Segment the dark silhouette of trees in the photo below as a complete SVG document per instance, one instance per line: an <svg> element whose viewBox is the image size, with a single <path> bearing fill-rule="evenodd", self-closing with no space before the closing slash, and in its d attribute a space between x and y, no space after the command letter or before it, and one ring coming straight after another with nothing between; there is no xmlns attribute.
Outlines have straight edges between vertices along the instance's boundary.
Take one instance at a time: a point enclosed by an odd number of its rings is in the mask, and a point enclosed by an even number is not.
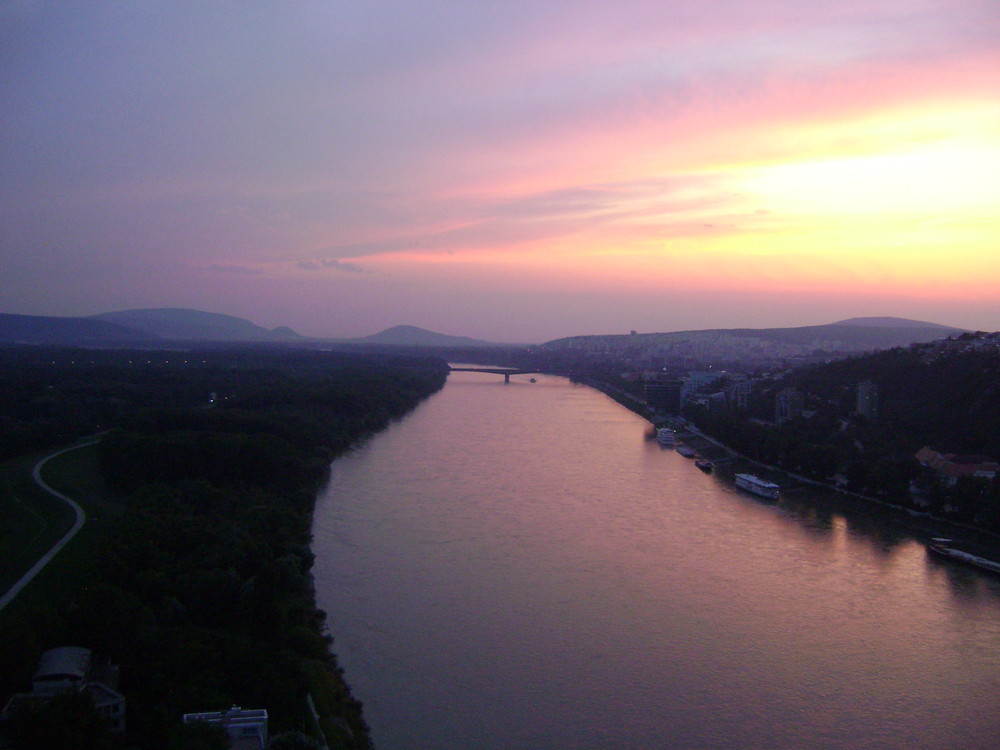
<svg viewBox="0 0 1000 750"><path fill-rule="evenodd" d="M931 344L891 350L798 369L787 373L781 381L764 381L755 386L748 411L731 409L710 410L692 404L685 414L708 433L747 456L820 481L839 483L847 489L902 505L921 509L909 491L911 481L920 481L923 471L914 455L925 444L943 452L978 454L1000 460L1000 354L995 350ZM935 514L1000 533L1000 513L997 508L998 482L971 478L949 488L927 477L923 483ZM772 423L775 393L782 388L793 388L804 394L806 415L777 425ZM857 385L871 380L878 388L878 414L873 420L855 413Z"/></svg>
<svg viewBox="0 0 1000 750"><path fill-rule="evenodd" d="M58 695L48 701L25 705L6 724L5 731L13 747L19 750L113 750L119 746L105 720L98 712L88 694L71 692Z"/></svg>
<svg viewBox="0 0 1000 750"><path fill-rule="evenodd" d="M191 736L178 726L182 713L227 708L233 704L267 708L275 732L301 732L307 728L306 692L318 690L354 747L368 747L366 725L331 652L324 614L316 608L311 576L310 528L315 496L326 477L331 459L371 432L399 417L443 385L448 371L441 361L348 355L237 350L213 355L192 368L192 360L146 365L157 357L143 353L141 366L120 351L82 379L64 359L49 372L36 360L19 387L40 395L40 402L20 416L24 421L77 412L85 391L94 399L74 428L113 427L98 447L100 470L108 486L121 496L120 511L105 524L89 585L60 602L6 619L0 635L0 662L25 681L43 648L78 643L106 655L121 666L121 689L128 703L128 743L147 748L179 747L195 741L211 748L213 737ZM30 746L23 731L13 736L15 748ZM31 637L15 647L8 638L29 633ZM154 368L141 378L133 377L135 368ZM23 690L25 683L3 687Z"/></svg>

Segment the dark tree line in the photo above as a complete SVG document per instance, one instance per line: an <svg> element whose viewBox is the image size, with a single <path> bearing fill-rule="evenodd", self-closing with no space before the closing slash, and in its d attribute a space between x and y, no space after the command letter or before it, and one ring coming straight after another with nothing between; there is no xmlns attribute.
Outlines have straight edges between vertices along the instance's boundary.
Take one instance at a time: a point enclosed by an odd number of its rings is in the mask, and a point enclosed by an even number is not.
<svg viewBox="0 0 1000 750"><path fill-rule="evenodd" d="M315 497L327 475L330 460L368 433L399 417L444 384L448 368L438 361L309 353L215 352L194 366L171 354L173 362L137 365L118 352L100 366L88 365L88 378L71 376L74 367L63 361L47 374L37 361L30 379L22 373L22 392L54 390L65 414L88 392L116 402L95 405L77 427L114 426L98 446L100 471L108 486L121 497L120 511L106 525L87 586L63 601L5 616L0 634L0 668L6 693L25 689L41 650L60 645L83 645L121 665L121 691L127 698L128 747L165 748L185 743L179 717L186 712L224 709L232 705L268 708L273 732L307 731L306 695L309 691L328 717L324 728L333 747L368 747L367 730L359 704L351 696L334 658L323 612L317 610L311 580L310 528ZM42 414L28 409L18 417L28 422ZM149 377L134 377L136 367Z"/></svg>

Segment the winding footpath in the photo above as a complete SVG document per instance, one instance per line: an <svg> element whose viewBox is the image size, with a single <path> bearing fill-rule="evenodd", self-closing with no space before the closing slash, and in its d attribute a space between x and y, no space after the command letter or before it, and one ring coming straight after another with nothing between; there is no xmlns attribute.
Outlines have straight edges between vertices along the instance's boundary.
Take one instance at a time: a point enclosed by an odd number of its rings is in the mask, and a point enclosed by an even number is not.
<svg viewBox="0 0 1000 750"><path fill-rule="evenodd" d="M41 477L41 469L49 460L64 453L94 444L99 441L92 441L72 446L56 452L40 460L33 469L33 476L36 483L47 492L67 503L75 513L75 520L73 525L65 535L58 541L0 598L0 612L4 609L20 592L58 553L78 532L82 527L86 519L85 511L75 501L50 487Z"/></svg>

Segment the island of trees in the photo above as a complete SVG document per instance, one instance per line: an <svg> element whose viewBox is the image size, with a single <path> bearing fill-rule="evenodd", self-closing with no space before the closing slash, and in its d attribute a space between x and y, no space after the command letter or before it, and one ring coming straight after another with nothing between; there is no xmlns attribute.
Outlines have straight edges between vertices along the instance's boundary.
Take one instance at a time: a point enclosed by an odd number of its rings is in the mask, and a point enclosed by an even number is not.
<svg viewBox="0 0 1000 750"><path fill-rule="evenodd" d="M200 351L147 351L20 348L0 349L0 452L6 458L63 445L84 435L103 434L96 448L80 449L68 476L90 500L91 516L76 555L67 547L57 575L41 577L0 614L0 700L29 688L40 653L56 646L82 646L120 666L119 692L128 700L125 736L112 734L86 702L69 696L32 705L2 724L11 748L225 748L225 738L207 729L181 723L182 714L240 706L266 709L278 746L307 748L322 737L333 748L368 748L370 743L360 704L353 698L337 665L323 613L316 606L311 578L310 530L315 497L327 478L330 460L408 411L445 384L448 368L442 360L416 356L367 355L274 348L213 348ZM22 481L16 473L32 461L5 463L3 507L14 511ZM0 537L5 552L18 547L16 513ZM14 572L2 569L5 584Z"/></svg>

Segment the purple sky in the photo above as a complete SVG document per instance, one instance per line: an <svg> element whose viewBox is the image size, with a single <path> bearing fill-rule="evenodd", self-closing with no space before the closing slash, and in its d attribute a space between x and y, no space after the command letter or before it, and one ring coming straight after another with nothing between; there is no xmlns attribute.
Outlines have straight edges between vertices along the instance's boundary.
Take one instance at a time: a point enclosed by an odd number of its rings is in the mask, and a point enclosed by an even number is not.
<svg viewBox="0 0 1000 750"><path fill-rule="evenodd" d="M82 315L138 307L188 307L246 317L264 326L288 325L308 336L361 336L401 323L497 341L539 341L581 333L808 325L867 315L892 315L979 329L1000 330L1000 4L995 0L608 2L80 2L0 1L0 313Z"/></svg>

